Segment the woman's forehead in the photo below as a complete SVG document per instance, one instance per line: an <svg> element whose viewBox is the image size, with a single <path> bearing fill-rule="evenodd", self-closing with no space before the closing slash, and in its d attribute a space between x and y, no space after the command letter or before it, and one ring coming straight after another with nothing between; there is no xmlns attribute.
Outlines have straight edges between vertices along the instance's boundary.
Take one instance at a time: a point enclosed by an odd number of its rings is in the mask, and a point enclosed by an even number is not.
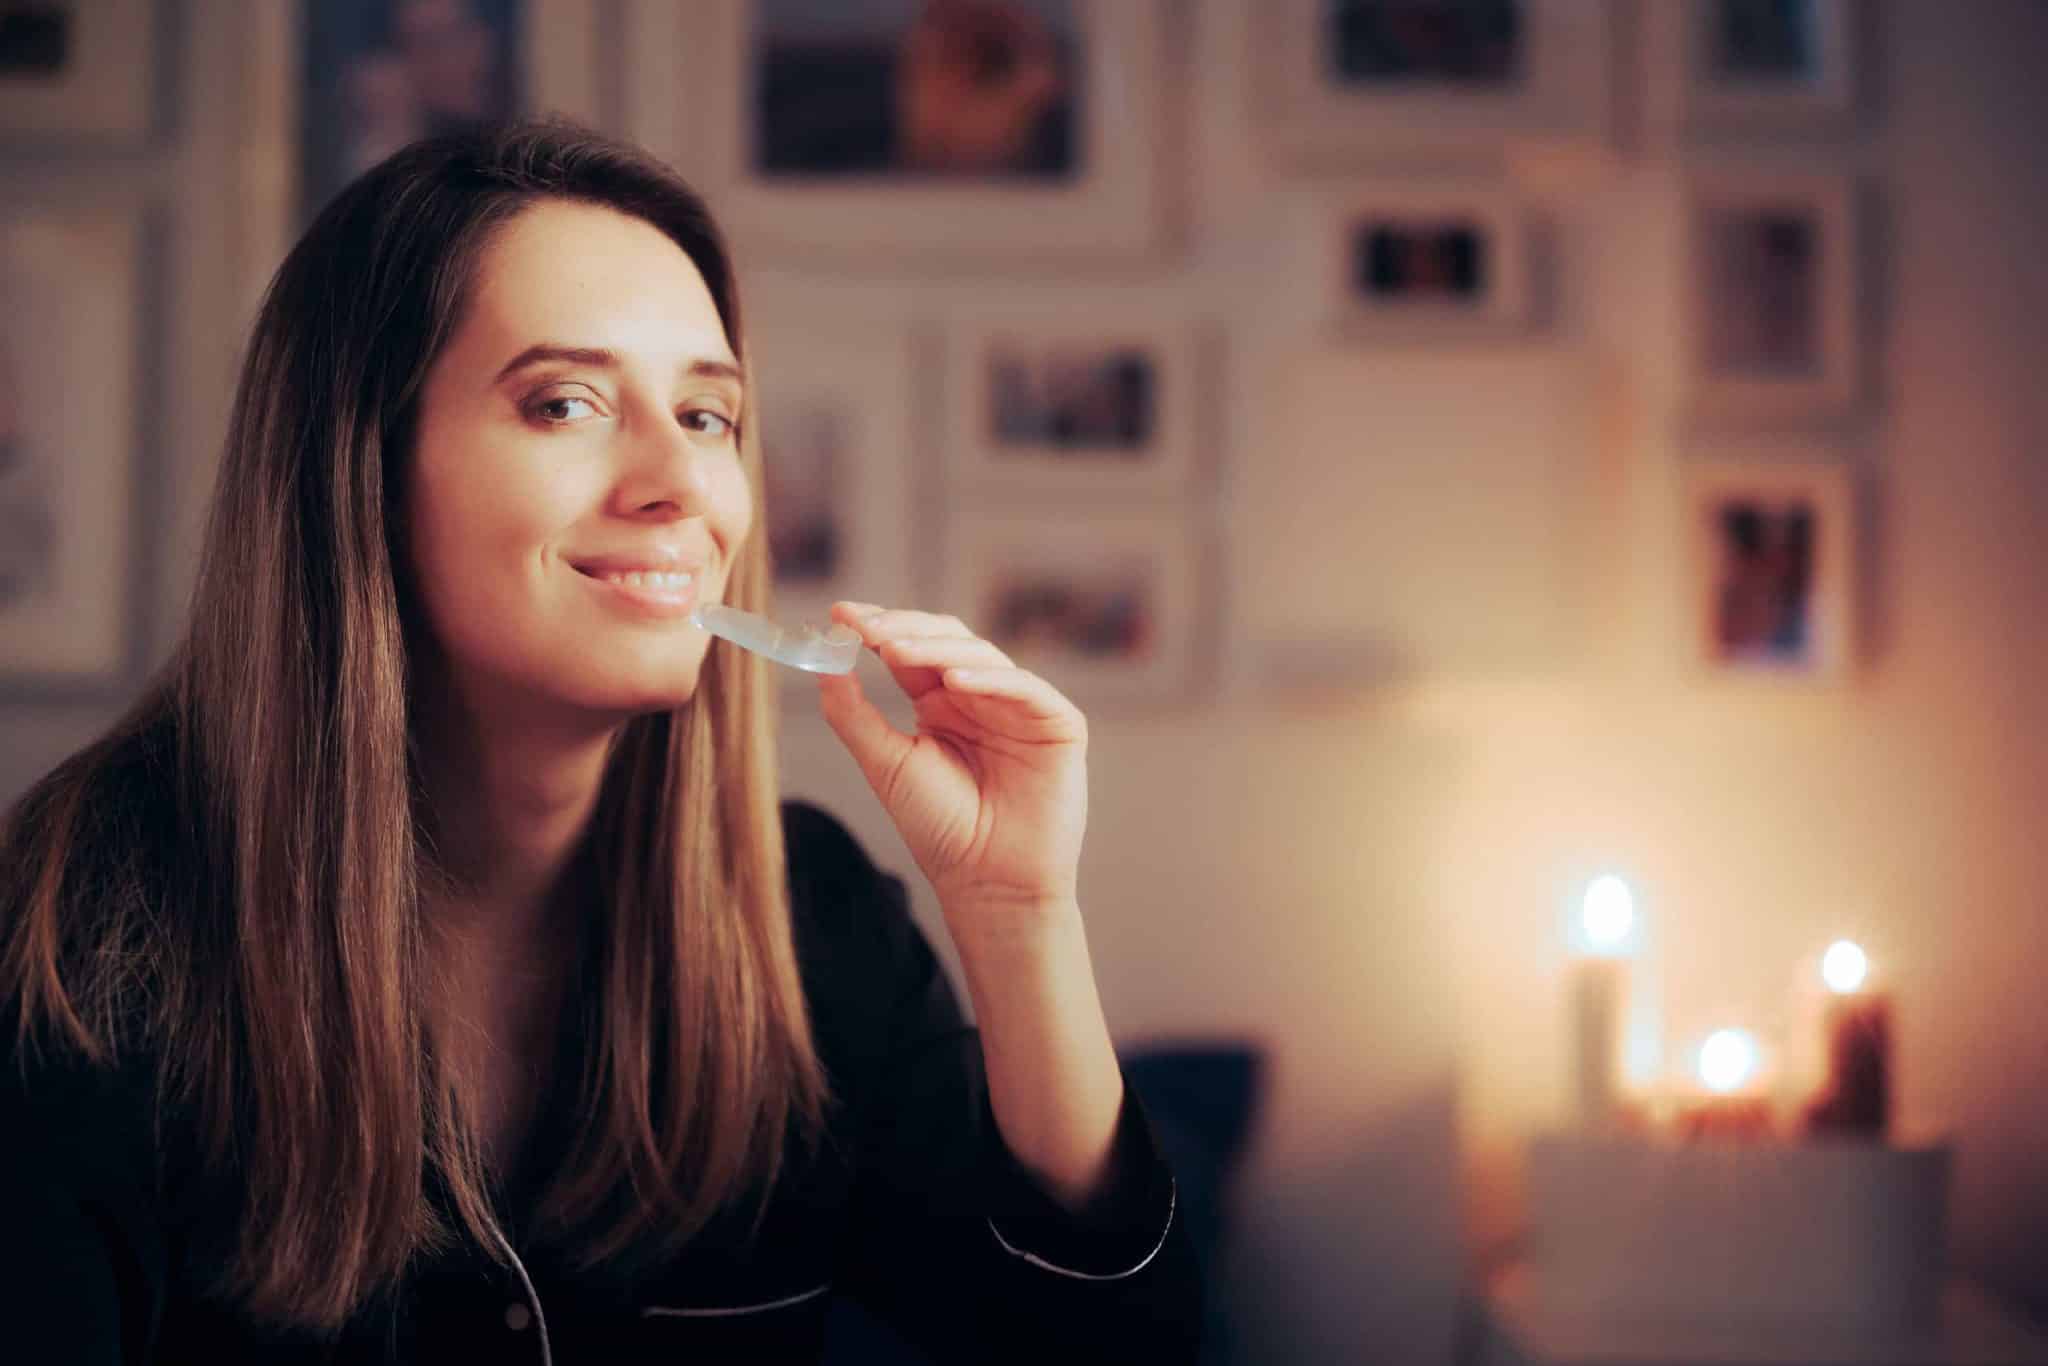
<svg viewBox="0 0 2048 1366"><path fill-rule="evenodd" d="M541 204L516 218L482 259L466 329L485 363L498 351L500 362L535 342L605 348L660 364L686 352L690 357L731 355L719 313L701 273L683 250L652 224L611 210L581 205Z"/></svg>

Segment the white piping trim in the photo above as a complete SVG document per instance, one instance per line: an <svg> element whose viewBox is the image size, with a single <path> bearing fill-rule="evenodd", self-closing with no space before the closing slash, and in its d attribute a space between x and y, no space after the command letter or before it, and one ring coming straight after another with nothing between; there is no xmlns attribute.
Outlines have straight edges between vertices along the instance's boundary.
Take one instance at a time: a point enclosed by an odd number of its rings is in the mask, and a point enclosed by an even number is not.
<svg viewBox="0 0 2048 1366"><path fill-rule="evenodd" d="M1126 1278L1137 1273L1150 1263L1164 1246L1171 1229L1177 1201L1177 1182L1170 1178L1169 1205L1166 1222L1157 1244L1136 1265L1125 1271L1107 1274L1088 1273L1061 1267L1014 1246L1005 1239L991 1218L984 1217L991 1232L1005 1251L1039 1268L1072 1278L1090 1281L1112 1281Z"/></svg>
<svg viewBox="0 0 2048 1366"><path fill-rule="evenodd" d="M542 1366L552 1366L552 1357L545 1317L540 1300L524 1266L501 1231L494 1228L494 1233L500 1245L511 1259L516 1273L530 1301L538 1329L541 1350Z"/></svg>
<svg viewBox="0 0 2048 1366"><path fill-rule="evenodd" d="M744 1315L781 1309L812 1299L829 1291L833 1283L827 1282L815 1288L773 1301L748 1306L699 1308L648 1306L641 1310L641 1317L723 1317Z"/></svg>

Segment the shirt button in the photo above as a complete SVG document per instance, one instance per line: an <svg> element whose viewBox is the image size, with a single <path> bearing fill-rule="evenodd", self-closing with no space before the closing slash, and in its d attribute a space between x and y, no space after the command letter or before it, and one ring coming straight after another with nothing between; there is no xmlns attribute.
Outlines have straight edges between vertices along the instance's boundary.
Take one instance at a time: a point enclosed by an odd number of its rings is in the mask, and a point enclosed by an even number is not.
<svg viewBox="0 0 2048 1366"><path fill-rule="evenodd" d="M523 1331L529 1326L532 1316L529 1308L524 1302L515 1302L507 1306L504 1315L504 1320L508 1328L514 1331Z"/></svg>

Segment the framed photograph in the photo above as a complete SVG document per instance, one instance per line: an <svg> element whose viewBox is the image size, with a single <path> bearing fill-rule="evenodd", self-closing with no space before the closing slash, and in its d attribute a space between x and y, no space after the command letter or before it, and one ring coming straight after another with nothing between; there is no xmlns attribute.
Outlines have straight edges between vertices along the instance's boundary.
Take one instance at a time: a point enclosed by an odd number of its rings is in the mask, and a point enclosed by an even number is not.
<svg viewBox="0 0 2048 1366"><path fill-rule="evenodd" d="M454 130L509 113L557 112L599 123L602 88L616 79L599 52L596 8L573 0L293 0L250 7L245 31L250 58L243 174L246 201L237 207L248 239L243 316L251 319L264 288L296 238L346 181L416 136Z"/></svg>
<svg viewBox="0 0 2048 1366"><path fill-rule="evenodd" d="M1604 149L1610 136L1612 14L1608 0L1272 0L1249 11L1253 112L1276 159L1291 162L1438 164L1446 154L1496 159L1504 147Z"/></svg>
<svg viewBox="0 0 2048 1366"><path fill-rule="evenodd" d="M0 215L0 335L0 679L10 683L115 684L131 657L131 587L140 287L141 205L122 202L26 203L10 200Z"/></svg>
<svg viewBox="0 0 2048 1366"><path fill-rule="evenodd" d="M663 23L680 63L663 75L669 126L642 139L700 181L741 243L761 242L768 251L854 256L1108 258L1149 254L1162 236L1163 32L1154 0L709 0L683 15L642 14L635 30L658 42Z"/></svg>
<svg viewBox="0 0 2048 1366"><path fill-rule="evenodd" d="M961 485L1064 496L1083 506L1091 498L1129 494L1176 495L1188 488L1195 457L1195 340L1184 324L1133 324L1105 315L1092 324L1068 310L1055 321L1010 320L957 328L947 358L949 431L947 456Z"/></svg>
<svg viewBox="0 0 2048 1366"><path fill-rule="evenodd" d="M1019 666L1038 672L1080 704L1160 701L1184 696L1193 684L1198 634L1197 604L1204 599L1191 532L1176 515L1137 514L1062 516L989 515L966 518L952 530L944 599L969 628L1002 648Z"/></svg>
<svg viewBox="0 0 2048 1366"><path fill-rule="evenodd" d="M911 366L907 333L872 332L855 335L822 331L799 314L765 316L757 311L749 315L750 347L764 470L765 533L775 570L775 615L781 620L825 626L832 602L842 598L889 604L908 602L916 596L912 552L916 499L912 465Z"/></svg>
<svg viewBox="0 0 2048 1366"><path fill-rule="evenodd" d="M1856 92L1855 45L1862 10L1856 0L1694 0L1661 16L1678 27L1684 108L1689 123L1782 127L1804 123L1822 126L1852 117Z"/></svg>
<svg viewBox="0 0 2048 1366"><path fill-rule="evenodd" d="M1686 461L1682 479L1687 573L1684 615L1692 659L1709 673L1826 680L1841 678L1852 666L1856 611L1856 503L1848 467L1838 460L1814 458L1810 451L1753 448L1702 455Z"/></svg>
<svg viewBox="0 0 2048 1366"><path fill-rule="evenodd" d="M1357 190L1324 213L1322 248L1338 331L1368 335L1386 333L1511 332L1530 325L1532 308L1527 220L1521 208L1506 193L1490 190L1385 189Z"/></svg>
<svg viewBox="0 0 2048 1366"><path fill-rule="evenodd" d="M596 45L589 8L564 0L300 0L297 65L306 81L299 94L298 222L302 229L343 185L396 150L421 137L460 131L522 113L558 110L588 118L595 113Z"/></svg>
<svg viewBox="0 0 2048 1366"><path fill-rule="evenodd" d="M1848 178L1721 172L1697 176L1685 193L1686 296L1684 313L1692 407L1707 417L1819 419L1843 416L1856 402L1863 362L1857 314L1859 247L1854 185Z"/></svg>
<svg viewBox="0 0 2048 1366"><path fill-rule="evenodd" d="M152 129L159 81L154 40L158 7L147 0L18 0L0 7L0 139L87 139L125 143L143 140Z"/></svg>

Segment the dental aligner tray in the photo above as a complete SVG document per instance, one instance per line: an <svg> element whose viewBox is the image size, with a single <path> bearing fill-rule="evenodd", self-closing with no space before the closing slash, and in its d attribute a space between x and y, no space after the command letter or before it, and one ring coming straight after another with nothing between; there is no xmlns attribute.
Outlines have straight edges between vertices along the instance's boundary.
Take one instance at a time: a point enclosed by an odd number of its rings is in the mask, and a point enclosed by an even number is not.
<svg viewBox="0 0 2048 1366"><path fill-rule="evenodd" d="M791 629L757 614L719 604L702 604L689 616L692 624L714 635L790 667L814 673L843 674L854 670L862 643L859 634L847 626L835 625L823 632L809 625Z"/></svg>

